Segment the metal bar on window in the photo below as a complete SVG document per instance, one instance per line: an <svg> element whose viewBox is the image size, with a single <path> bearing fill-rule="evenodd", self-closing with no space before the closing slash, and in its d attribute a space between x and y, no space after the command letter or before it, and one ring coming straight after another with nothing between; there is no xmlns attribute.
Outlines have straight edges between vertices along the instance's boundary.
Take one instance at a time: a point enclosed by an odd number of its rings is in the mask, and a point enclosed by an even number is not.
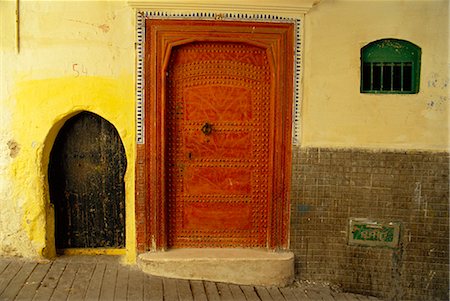
<svg viewBox="0 0 450 301"><path fill-rule="evenodd" d="M404 64L402 61L401 66L401 84L400 88L402 92L404 89Z"/></svg>
<svg viewBox="0 0 450 301"><path fill-rule="evenodd" d="M370 79L370 90L373 91L373 63L370 63L370 74L371 72Z"/></svg>
<svg viewBox="0 0 450 301"><path fill-rule="evenodd" d="M384 63L380 63L380 91L383 91L384 89Z"/></svg>
<svg viewBox="0 0 450 301"><path fill-rule="evenodd" d="M394 63L389 64L391 65L391 84L390 91L393 91L394 89Z"/></svg>

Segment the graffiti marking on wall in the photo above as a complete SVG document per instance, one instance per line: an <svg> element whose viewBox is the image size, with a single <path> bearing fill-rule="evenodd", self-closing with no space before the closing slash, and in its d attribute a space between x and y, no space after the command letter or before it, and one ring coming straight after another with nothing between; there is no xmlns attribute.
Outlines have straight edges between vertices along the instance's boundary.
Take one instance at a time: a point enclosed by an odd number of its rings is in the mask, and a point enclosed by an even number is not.
<svg viewBox="0 0 450 301"><path fill-rule="evenodd" d="M399 223L390 222L386 223L374 221L369 220L360 218L361 219L350 219L349 236L349 245L361 245L377 247L389 247L394 248L398 247L400 227Z"/></svg>

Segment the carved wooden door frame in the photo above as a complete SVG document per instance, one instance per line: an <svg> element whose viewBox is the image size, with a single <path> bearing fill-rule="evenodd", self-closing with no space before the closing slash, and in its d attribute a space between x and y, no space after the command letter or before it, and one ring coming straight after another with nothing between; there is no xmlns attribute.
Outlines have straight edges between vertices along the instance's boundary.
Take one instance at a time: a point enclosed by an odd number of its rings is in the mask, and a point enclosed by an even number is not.
<svg viewBox="0 0 450 301"><path fill-rule="evenodd" d="M273 142L274 149L272 183L273 191L269 201L269 225L267 243L268 249L287 249L289 241L290 199L291 153L291 134L292 120L294 53L294 25L289 23L278 23L218 21L168 20L146 20L145 54L144 70L145 76L145 106L144 110L145 144L137 144L136 185L136 228L137 248L139 252L151 250L163 250L167 248L167 225L165 181L165 148L166 144L165 117L166 112L165 101L167 93L165 89L166 72L172 47L197 41L243 42L265 48L271 64L274 85L271 92L273 99Z"/></svg>

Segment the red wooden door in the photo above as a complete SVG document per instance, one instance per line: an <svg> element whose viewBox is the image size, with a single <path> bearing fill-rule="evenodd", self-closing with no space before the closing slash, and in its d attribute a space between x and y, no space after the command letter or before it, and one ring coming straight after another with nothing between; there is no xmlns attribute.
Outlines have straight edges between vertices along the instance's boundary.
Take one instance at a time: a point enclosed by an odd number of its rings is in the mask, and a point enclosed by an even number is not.
<svg viewBox="0 0 450 301"><path fill-rule="evenodd" d="M172 20L147 20L145 46L145 145L137 145L136 196L137 246L139 250L192 247L253 247L288 248L291 113L293 90L293 24L244 22Z"/></svg>
<svg viewBox="0 0 450 301"><path fill-rule="evenodd" d="M195 42L176 47L172 51L167 71L167 119L166 126L168 146L167 153L167 171L168 225L168 247L265 247L267 243L268 217L268 207L273 171L269 159L273 154L272 145L270 141L272 125L271 96L272 81L271 70L265 49L244 43L224 42Z"/></svg>

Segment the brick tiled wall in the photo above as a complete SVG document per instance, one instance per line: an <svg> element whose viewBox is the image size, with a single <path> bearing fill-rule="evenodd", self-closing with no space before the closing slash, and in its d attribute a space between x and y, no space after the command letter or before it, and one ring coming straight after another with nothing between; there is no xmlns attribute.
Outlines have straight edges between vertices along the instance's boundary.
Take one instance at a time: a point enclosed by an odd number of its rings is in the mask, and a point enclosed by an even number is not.
<svg viewBox="0 0 450 301"><path fill-rule="evenodd" d="M293 148L291 227L291 248L296 255L296 270L300 279L325 281L341 286L342 290L370 294L392 300L448 300L449 288L449 153L401 151L403 152L344 149ZM376 247L350 246L347 241L349 218L369 218L376 221L387 222L392 221L399 222L401 226L399 247L395 249Z"/></svg>

